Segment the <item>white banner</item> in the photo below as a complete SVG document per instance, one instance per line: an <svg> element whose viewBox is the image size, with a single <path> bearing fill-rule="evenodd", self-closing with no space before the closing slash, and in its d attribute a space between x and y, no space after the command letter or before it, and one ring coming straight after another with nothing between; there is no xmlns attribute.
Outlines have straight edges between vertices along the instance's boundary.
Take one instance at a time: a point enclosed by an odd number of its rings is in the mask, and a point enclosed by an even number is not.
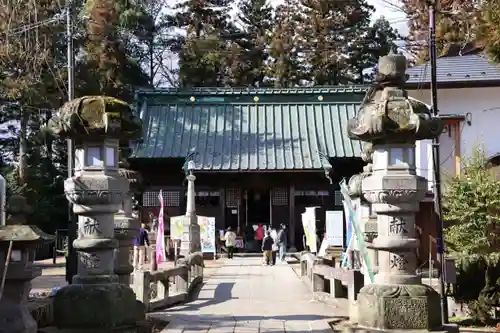
<svg viewBox="0 0 500 333"><path fill-rule="evenodd" d="M318 207L306 207L306 211L302 215L302 221L304 232L306 239L306 245L310 248L310 252L317 253L318 249L317 248L316 222L315 209Z"/></svg>
<svg viewBox="0 0 500 333"><path fill-rule="evenodd" d="M161 263L166 261L165 245L164 222L164 207L162 191L160 190L158 198L160 202L160 207L158 219L158 226L156 243L155 248L156 246L156 261L157 265L161 264Z"/></svg>
<svg viewBox="0 0 500 333"><path fill-rule="evenodd" d="M207 253L216 253L216 237L215 222L215 218L213 217L197 216L199 227L200 225L200 234L201 246L202 252Z"/></svg>

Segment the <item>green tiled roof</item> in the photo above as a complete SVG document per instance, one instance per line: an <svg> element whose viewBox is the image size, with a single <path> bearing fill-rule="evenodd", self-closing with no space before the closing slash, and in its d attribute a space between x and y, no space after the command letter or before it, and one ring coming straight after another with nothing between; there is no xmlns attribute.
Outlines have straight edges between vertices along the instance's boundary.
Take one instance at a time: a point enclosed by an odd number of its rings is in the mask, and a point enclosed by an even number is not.
<svg viewBox="0 0 500 333"><path fill-rule="evenodd" d="M353 86L340 88L268 89L201 88L187 91L172 89L148 91L142 91L137 94L137 107L144 124L143 143L137 143L133 148L135 158L183 158L192 153L198 170L233 170L237 171L268 170L320 169L329 163L323 156L344 158L359 157L361 152L361 144L357 141L352 141L347 137L346 128L348 119L353 117L365 93L366 87Z"/></svg>

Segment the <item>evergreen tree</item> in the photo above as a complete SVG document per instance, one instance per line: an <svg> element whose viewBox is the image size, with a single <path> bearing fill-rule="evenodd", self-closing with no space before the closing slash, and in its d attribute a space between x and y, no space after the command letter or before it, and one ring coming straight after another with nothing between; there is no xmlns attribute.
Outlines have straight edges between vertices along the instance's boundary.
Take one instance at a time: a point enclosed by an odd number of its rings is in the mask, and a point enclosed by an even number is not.
<svg viewBox="0 0 500 333"><path fill-rule="evenodd" d="M168 9L164 0L148 0L140 2L144 14L137 17L141 20L136 25L142 28L136 32L137 42L131 41L127 47L129 49L136 48L136 53L140 54L139 58L139 62L149 76L150 82L150 86L154 87L162 85L177 86L177 82L172 64L172 48L176 47L176 38L172 36L173 30L171 23L170 16L166 13Z"/></svg>
<svg viewBox="0 0 500 333"><path fill-rule="evenodd" d="M230 53L230 39L235 30L229 19L229 12L232 1L228 0L189 0L175 5L176 14L170 18L175 27L186 31L186 36L178 36L179 54L179 80L181 86L221 86L227 79L227 60Z"/></svg>
<svg viewBox="0 0 500 333"><path fill-rule="evenodd" d="M2 148L0 165L3 176L7 179L9 193L21 193L26 196L35 213L31 222L40 226L46 231L50 232L63 225L57 223L66 223L66 201L63 194L62 178L58 176L64 172L63 168L56 168L60 157L66 157L58 151L51 148L61 146L43 140L37 135L40 128L52 111L59 107L66 95L65 84L65 33L62 9L58 1L48 0L30 1L32 0L6 1L0 8L0 104L1 110L0 121L5 127L0 143Z"/></svg>
<svg viewBox="0 0 500 333"><path fill-rule="evenodd" d="M79 95L106 95L115 97L129 102L133 101L135 87L148 86L149 78L140 65L137 59L139 55L134 48L130 47L132 38L138 36L144 36L151 24L146 13L137 5L125 0L120 1L110 0L90 0L86 5L88 13L87 30L87 36L88 40L84 48L84 56L79 65L78 71L79 85L77 86Z"/></svg>
<svg viewBox="0 0 500 333"><path fill-rule="evenodd" d="M235 43L232 48L232 55L230 61L230 80L229 84L236 86L263 86L266 73L266 62L269 56L269 39L273 23L273 10L266 0L242 0L239 4L239 10L238 19L242 23L243 27L236 36Z"/></svg>
<svg viewBox="0 0 500 333"><path fill-rule="evenodd" d="M479 12L478 2L475 0L444 0L438 2L436 20L436 43L438 55L443 55L447 54L450 47L454 45L464 45L474 38L474 33ZM428 42L429 38L428 29L429 16L428 5L426 1L414 0L401 0L402 6L404 10L408 15L409 34L407 38L406 48L416 56L422 62L428 60Z"/></svg>
<svg viewBox="0 0 500 333"><path fill-rule="evenodd" d="M179 81L181 87L210 87L223 86L227 79L226 77L228 68L227 65L228 49L225 41L221 39L217 31L205 31L207 32L198 38L190 36L185 40L180 53L179 62Z"/></svg>
<svg viewBox="0 0 500 333"><path fill-rule="evenodd" d="M303 22L300 26L300 47L305 56L304 63L309 69L308 81L315 85L322 85L326 84L333 85L351 83L361 70L359 66L364 64L359 50L366 50L366 38L370 30L370 17L374 9L364 0L300 0L304 9Z"/></svg>
<svg viewBox="0 0 500 333"><path fill-rule="evenodd" d="M392 28L386 19L382 17L376 20L370 27L366 28L365 33L358 36L358 39L348 45L347 57L347 72L344 76L349 78L349 81L358 84L363 84L372 80L374 72L370 70L376 66L380 57L388 54L391 49L394 50L397 48L395 41L400 38L398 32Z"/></svg>
<svg viewBox="0 0 500 333"><path fill-rule="evenodd" d="M299 3L295 0L285 0L285 3L279 6L276 10L274 19L275 23L271 35L269 49L269 55L270 57L267 68L267 76L269 80L269 84L275 87L292 87L300 84L302 76L300 69L301 59L298 45L300 40L300 35L296 32L301 23L300 10Z"/></svg>
<svg viewBox="0 0 500 333"><path fill-rule="evenodd" d="M29 137L32 132L29 124L40 124L40 116L45 114L43 110L52 109L60 103L62 89L64 85L61 81L60 65L57 61L63 35L63 26L57 17L61 15L61 9L56 1L50 0L35 1L22 0L14 2L10 2L0 7L0 97L3 109L3 121L11 120L20 125L16 144L19 150L12 154L19 158L18 173L18 181L20 185L26 184L28 177L27 155L30 149L29 144Z"/></svg>

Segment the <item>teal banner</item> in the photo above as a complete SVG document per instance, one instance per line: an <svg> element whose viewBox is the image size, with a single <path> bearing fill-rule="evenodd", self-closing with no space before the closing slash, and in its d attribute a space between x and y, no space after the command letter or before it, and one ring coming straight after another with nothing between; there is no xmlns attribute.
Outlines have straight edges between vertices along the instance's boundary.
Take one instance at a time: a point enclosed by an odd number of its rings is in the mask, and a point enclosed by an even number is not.
<svg viewBox="0 0 500 333"><path fill-rule="evenodd" d="M354 229L354 233L358 244L358 247L364 261L365 266L371 282L374 283L374 275L373 270L367 250L363 235L359 226L359 222L356 217L360 214L356 214L353 208L351 197L350 199L348 188L344 178L339 184L343 199L348 211L348 216L345 217L349 219L349 225ZM349 242L349 240L346 241Z"/></svg>

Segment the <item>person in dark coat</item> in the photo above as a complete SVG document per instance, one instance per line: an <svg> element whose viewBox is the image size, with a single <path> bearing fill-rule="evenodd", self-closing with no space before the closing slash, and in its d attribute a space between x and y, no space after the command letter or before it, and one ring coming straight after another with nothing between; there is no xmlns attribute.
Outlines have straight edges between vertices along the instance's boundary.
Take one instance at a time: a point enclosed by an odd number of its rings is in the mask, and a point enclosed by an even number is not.
<svg viewBox="0 0 500 333"><path fill-rule="evenodd" d="M134 270L142 269L144 264L145 254L146 250L146 246L149 247L149 242L148 233L145 228L145 224L141 222L141 226L139 230L139 234L135 240L134 239L134 243L133 264Z"/></svg>
<svg viewBox="0 0 500 333"><path fill-rule="evenodd" d="M262 243L263 258L266 265L272 265L272 252L274 241L272 237L271 236L269 231L266 231L266 235L263 240Z"/></svg>

